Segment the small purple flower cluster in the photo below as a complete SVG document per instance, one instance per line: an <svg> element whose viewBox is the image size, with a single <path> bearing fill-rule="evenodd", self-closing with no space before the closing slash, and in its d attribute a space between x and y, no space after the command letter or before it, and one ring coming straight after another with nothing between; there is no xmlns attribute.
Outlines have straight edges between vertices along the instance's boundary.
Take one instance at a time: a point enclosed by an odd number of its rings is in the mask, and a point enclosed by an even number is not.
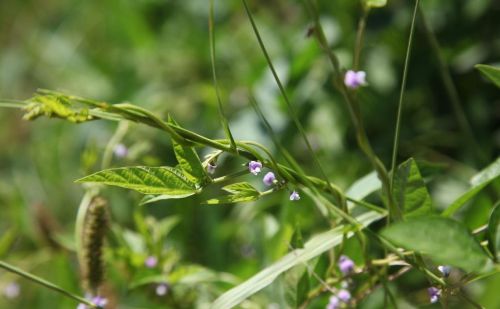
<svg viewBox="0 0 500 309"><path fill-rule="evenodd" d="M326 307L326 309L335 309L339 308L344 304L348 304L352 297L350 292L347 289L349 285L348 281L343 281L341 284L342 288L335 294L330 297L329 302ZM344 255L341 255L338 262L338 266L340 271L344 276L353 273L355 269L355 265L353 261L348 257Z"/></svg>
<svg viewBox="0 0 500 309"><path fill-rule="evenodd" d="M17 298L20 294L21 290L19 284L18 284L15 282L11 282L4 287L3 291L3 295L8 299L13 299Z"/></svg>
<svg viewBox="0 0 500 309"><path fill-rule="evenodd" d="M441 296L442 290L436 287L431 287L427 289L427 290L429 297L430 303L434 303L438 302ZM450 266L444 265L439 265L437 268L444 278L448 278L450 274L452 269Z"/></svg>
<svg viewBox="0 0 500 309"><path fill-rule="evenodd" d="M344 82L346 86L347 87L351 89L356 89L367 84L366 81L366 73L363 71L358 71L348 70L345 75L344 78Z"/></svg>
<svg viewBox="0 0 500 309"><path fill-rule="evenodd" d="M158 263L158 259L154 256L148 256L145 261L144 264L147 268L154 268L156 267Z"/></svg>
<svg viewBox="0 0 500 309"><path fill-rule="evenodd" d="M87 294L85 298L89 300L96 305L101 308L103 308L107 305L108 301L106 298L99 296L93 296L93 297L89 294ZM89 309L90 307L85 304L81 303L77 306L77 309Z"/></svg>
<svg viewBox="0 0 500 309"><path fill-rule="evenodd" d="M258 175L262 170L263 166L261 162L257 161L250 161L248 165L248 168L250 172L254 175ZM274 173L270 171L270 172L266 173L264 177L263 178L263 183L267 186L271 186L278 183L278 181ZM298 192L294 190L290 195L289 200L294 201L300 200L300 196Z"/></svg>
<svg viewBox="0 0 500 309"><path fill-rule="evenodd" d="M169 285L166 283L161 283L157 285L155 291L158 296L164 296L168 293L169 289Z"/></svg>
<svg viewBox="0 0 500 309"><path fill-rule="evenodd" d="M432 287L428 288L428 293L430 300L431 303L436 303L439 299L441 294L441 290L435 287Z"/></svg>

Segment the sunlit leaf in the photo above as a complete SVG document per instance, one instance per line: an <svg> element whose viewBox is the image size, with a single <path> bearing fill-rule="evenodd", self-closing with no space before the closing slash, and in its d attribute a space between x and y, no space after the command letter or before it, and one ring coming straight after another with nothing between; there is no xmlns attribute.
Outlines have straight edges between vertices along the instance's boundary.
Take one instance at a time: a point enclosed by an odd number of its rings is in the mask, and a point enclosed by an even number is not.
<svg viewBox="0 0 500 309"><path fill-rule="evenodd" d="M472 187L451 204L442 214L444 216L451 216L467 202L471 199L487 186L487 185L500 176L500 156L497 160L488 166L473 177L472 176L471 183Z"/></svg>
<svg viewBox="0 0 500 309"><path fill-rule="evenodd" d="M382 231L382 235L391 241L405 249L412 250L428 256L441 265L450 265L458 267L470 272L478 271L485 265L486 259L485 253L479 244L464 226L458 222L451 219L435 216L429 216L425 217L417 217L390 225Z"/></svg>
<svg viewBox="0 0 500 309"><path fill-rule="evenodd" d="M387 4L387 0L363 0L366 7L373 8L378 8L383 7Z"/></svg>
<svg viewBox="0 0 500 309"><path fill-rule="evenodd" d="M498 87L500 88L500 68L498 67L491 66L482 64L479 64L475 65L476 70L477 69L486 77L491 81Z"/></svg>
<svg viewBox="0 0 500 309"><path fill-rule="evenodd" d="M235 183L224 187L221 189L232 194L207 200L204 204L214 205L215 204L225 204L241 202L246 202L253 201L257 200L260 196L260 192L248 183L245 182Z"/></svg>
<svg viewBox="0 0 500 309"><path fill-rule="evenodd" d="M393 191L394 199L401 211L406 215L416 215L426 213L430 211L432 206L432 202L428 191L422 178L415 160L411 158L398 166L394 179L394 184Z"/></svg>
<svg viewBox="0 0 500 309"><path fill-rule="evenodd" d="M210 179L207 174L205 169L203 167L200 159L193 147L184 146L178 143L174 140L172 140L175 155L181 169L185 172L186 176L191 182L201 184L199 185L204 185L210 182ZM171 118L169 118L169 122L177 125L177 123Z"/></svg>
<svg viewBox="0 0 500 309"><path fill-rule="evenodd" d="M99 183L131 189L144 194L156 194L168 196L170 198L183 198L200 192L197 186L186 178L182 171L171 167L152 167L138 166L136 167L126 167L103 170L77 180L78 183L86 182Z"/></svg>
<svg viewBox="0 0 500 309"><path fill-rule="evenodd" d="M252 295L263 289L274 281L279 275L295 266L300 265L318 256L342 242L343 236L348 237L352 237L354 233L352 231L345 233L345 226L339 226L331 230L315 236L306 242L303 249L295 249L241 284L229 290L216 299L210 308L217 309L228 309L236 306ZM371 223L384 217L385 216L375 212L368 212L357 217L356 219L364 228Z"/></svg>

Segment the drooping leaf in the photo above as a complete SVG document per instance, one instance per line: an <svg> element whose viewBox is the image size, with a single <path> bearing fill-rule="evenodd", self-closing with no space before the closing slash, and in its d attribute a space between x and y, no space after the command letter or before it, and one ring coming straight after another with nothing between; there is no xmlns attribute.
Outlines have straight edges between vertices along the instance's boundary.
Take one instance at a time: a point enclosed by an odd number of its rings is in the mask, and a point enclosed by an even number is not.
<svg viewBox="0 0 500 309"><path fill-rule="evenodd" d="M235 183L224 187L221 189L232 194L208 200L203 204L213 205L216 204L225 204L241 202L246 202L253 201L257 200L260 196L260 192L248 183L245 182Z"/></svg>
<svg viewBox="0 0 500 309"><path fill-rule="evenodd" d="M22 117L27 120L33 120L39 117L44 116L51 118L58 118L65 119L71 122L78 123L88 121L93 119L87 108L82 108L78 109L72 106L61 98L54 95L38 95L38 94L28 101L29 104L24 108L26 114Z"/></svg>
<svg viewBox="0 0 500 309"><path fill-rule="evenodd" d="M378 8L383 7L387 4L387 0L364 0L364 3L366 7L371 8Z"/></svg>
<svg viewBox="0 0 500 309"><path fill-rule="evenodd" d="M488 224L488 247L494 258L497 262L500 249L500 231L499 227L500 223L500 201L496 203L490 216Z"/></svg>
<svg viewBox="0 0 500 309"><path fill-rule="evenodd" d="M284 284L285 293L284 297L287 304L287 308L299 308L306 298L310 288L309 275L307 269L304 265L302 266L298 266L288 271L282 276L282 280Z"/></svg>
<svg viewBox="0 0 500 309"><path fill-rule="evenodd" d="M491 81L498 87L500 88L500 68L488 65L480 64L476 64L475 67L477 69L486 77Z"/></svg>
<svg viewBox="0 0 500 309"><path fill-rule="evenodd" d="M497 160L488 166L473 177L472 177L470 182L472 187L451 204L442 214L442 215L447 217L452 215L466 203L476 195L482 190L490 183L496 179L500 176L500 156Z"/></svg>
<svg viewBox="0 0 500 309"><path fill-rule="evenodd" d="M485 265L486 259L485 253L479 244L464 226L458 222L451 219L437 216L423 216L410 219L406 221L396 223L389 226L382 231L382 235L396 244L406 249L411 250L427 255L437 263L444 265L450 265L459 267L469 272L478 271Z"/></svg>
<svg viewBox="0 0 500 309"><path fill-rule="evenodd" d="M335 246L341 243L344 235L349 238L353 236L353 232L349 232L345 233L345 226L339 226L331 230L315 236L306 242L303 249L295 249L241 284L231 289L220 296L212 303L211 308L216 309L228 309L236 306L252 295L263 289L274 281L279 275L293 267L304 263L320 255ZM375 212L368 212L356 217L356 220L364 227L377 220L381 219L385 216Z"/></svg>
<svg viewBox="0 0 500 309"><path fill-rule="evenodd" d="M182 171L171 167L152 167L138 166L136 167L128 167L108 169L100 171L77 180L78 183L87 182L100 183L108 185L121 187L134 190L144 194L163 195L172 198L183 198L200 192L196 185L187 179Z"/></svg>
<svg viewBox="0 0 500 309"><path fill-rule="evenodd" d="M398 206L405 216L418 215L428 213L432 207L432 202L424 181L421 175L417 165L414 159L411 158L398 166L394 179L394 184L393 191L394 199Z"/></svg>
<svg viewBox="0 0 500 309"><path fill-rule="evenodd" d="M191 182L200 184L201 186L205 185L210 182L210 178L203 167L200 159L194 148L182 145L178 143L174 140L172 140L175 155L181 169L185 172L186 176ZM178 124L169 116L169 122L176 125Z"/></svg>

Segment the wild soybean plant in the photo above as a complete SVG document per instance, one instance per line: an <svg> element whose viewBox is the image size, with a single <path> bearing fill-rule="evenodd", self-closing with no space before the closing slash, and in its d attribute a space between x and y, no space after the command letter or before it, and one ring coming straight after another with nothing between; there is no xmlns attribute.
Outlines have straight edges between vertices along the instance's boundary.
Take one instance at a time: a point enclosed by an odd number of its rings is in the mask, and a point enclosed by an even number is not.
<svg viewBox="0 0 500 309"><path fill-rule="evenodd" d="M219 296L212 304L212 308L230 308L236 306L267 286L284 273L299 271L299 278L292 290L296 292L289 306L304 308L322 296L327 309L355 307L368 295L381 286L390 300L393 296L385 283L397 279L410 270L418 270L428 279L428 302L441 302L445 305L450 295L459 295L472 304L478 305L462 293L462 287L473 281L498 272L498 265L487 261L498 262L497 230L500 210L496 206L487 227L486 247L461 223L450 217L489 184L500 176L500 159L492 163L472 179L471 188L441 213L434 209L431 198L416 161L411 158L396 166L400 123L412 40L419 2L415 2L401 87L391 169L387 168L372 149L364 128L356 92L369 85L369 78L359 66L366 19L371 9L385 5L385 1L365 0L354 51L353 68L345 71L326 40L314 2L305 1L313 20L312 34L327 55L333 69L334 83L344 99L355 129L358 144L375 173L360 180L345 192L330 181L310 145L309 141L272 63L246 1L242 1L256 37L293 120L321 174L319 178L305 174L293 157L279 142L256 101L250 97L252 105L266 127L276 147L287 163L279 163L269 149L255 142L240 141L233 138L218 94L219 111L226 139L212 139L183 128L170 115L166 121L152 112L132 104L112 104L48 90L40 90L30 99L24 102L6 102L4 106L24 108L26 120L33 120L41 116L64 119L76 123L102 120L134 122L161 130L170 135L178 166L133 166L105 169L81 178L76 182L116 186L143 193L142 205L166 199L180 199L199 194L211 186L221 186L227 194L206 200L203 204L214 205L256 201L265 195L286 192L291 203L300 200L303 195L309 195L335 227L312 237L304 243L297 235L290 246L290 252L247 280ZM103 235L108 225L107 204L94 193L100 188L91 184L86 202L82 202L77 220L78 253L88 295L85 299L3 262L0 266L81 302L80 307L105 307L106 301L98 291L103 281L105 265L102 260ZM244 159L240 169L226 175L215 177L219 166L218 159L224 153ZM342 253L345 241L352 237L359 241L363 259L357 262ZM312 265L326 252L330 252L328 272L319 275ZM247 182L234 180L245 175L261 177L265 190L261 191ZM217 93L213 23L212 15L210 21L211 49L214 83ZM498 70L487 66L477 67L497 84L500 77ZM381 193L383 205L375 205L363 200L369 195L377 191ZM387 254L382 258L373 258L368 249L369 245L379 246ZM155 268L158 264L158 257L151 255L143 262L146 268ZM211 147L214 151L201 161L197 151L201 147ZM165 295L171 287L166 282L156 286L156 295ZM127 149L122 145L114 149L116 156L127 156ZM372 230L368 225L384 219L382 230ZM456 282L449 275L454 272L467 274Z"/></svg>

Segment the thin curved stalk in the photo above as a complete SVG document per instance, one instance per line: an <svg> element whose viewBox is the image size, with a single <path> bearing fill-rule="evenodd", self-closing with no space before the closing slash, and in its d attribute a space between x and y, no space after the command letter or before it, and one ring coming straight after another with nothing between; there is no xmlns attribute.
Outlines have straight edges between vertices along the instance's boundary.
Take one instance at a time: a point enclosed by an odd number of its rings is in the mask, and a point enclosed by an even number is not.
<svg viewBox="0 0 500 309"><path fill-rule="evenodd" d="M83 303L93 308L100 308L92 302L82 297L72 293L59 286L39 277L18 268L3 261L0 261L0 267L10 272L14 273L27 279L35 283L50 289L68 298L78 301L79 303Z"/></svg>

